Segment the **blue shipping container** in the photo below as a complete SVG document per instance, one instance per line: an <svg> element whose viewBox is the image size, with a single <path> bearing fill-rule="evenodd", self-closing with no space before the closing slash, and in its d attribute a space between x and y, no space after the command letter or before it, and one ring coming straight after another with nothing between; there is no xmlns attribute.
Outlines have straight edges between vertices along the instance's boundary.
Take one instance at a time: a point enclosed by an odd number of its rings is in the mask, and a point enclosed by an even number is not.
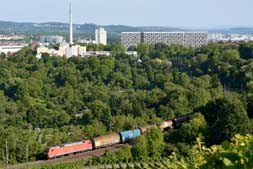
<svg viewBox="0 0 253 169"><path fill-rule="evenodd" d="M129 141L135 138L140 136L141 134L141 130L140 129L137 129L133 130L120 132L121 139L122 143L128 142Z"/></svg>

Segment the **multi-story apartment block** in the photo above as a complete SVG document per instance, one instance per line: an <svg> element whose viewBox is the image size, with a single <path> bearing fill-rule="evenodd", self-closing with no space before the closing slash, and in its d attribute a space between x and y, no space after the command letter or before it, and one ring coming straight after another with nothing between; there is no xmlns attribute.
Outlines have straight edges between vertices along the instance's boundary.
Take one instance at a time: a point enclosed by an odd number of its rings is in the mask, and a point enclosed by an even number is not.
<svg viewBox="0 0 253 169"><path fill-rule="evenodd" d="M208 43L208 33L206 32L122 32L121 35L121 41L123 45L127 48L131 47L132 46L136 46L140 43L142 42L147 44L151 44L164 43L169 45L173 44L177 44L187 46L195 47L199 47Z"/></svg>
<svg viewBox="0 0 253 169"><path fill-rule="evenodd" d="M131 46L136 46L143 41L143 36L142 36L143 34L139 32L122 32L121 35L121 43L127 48L129 48Z"/></svg>
<svg viewBox="0 0 253 169"><path fill-rule="evenodd" d="M107 45L107 33L105 29L103 28L99 28L95 30L95 38L96 44L100 44Z"/></svg>

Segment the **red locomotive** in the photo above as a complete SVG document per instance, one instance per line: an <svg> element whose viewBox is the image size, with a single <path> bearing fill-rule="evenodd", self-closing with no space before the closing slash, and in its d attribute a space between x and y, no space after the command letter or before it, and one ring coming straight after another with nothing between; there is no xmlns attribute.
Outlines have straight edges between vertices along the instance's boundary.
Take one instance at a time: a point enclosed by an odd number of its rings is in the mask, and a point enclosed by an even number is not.
<svg viewBox="0 0 253 169"><path fill-rule="evenodd" d="M84 140L86 141L77 142L68 144L64 144L55 146L49 147L45 150L45 155L46 155L48 159L50 159L63 156L66 155L88 151L93 149L93 148L92 144L90 140Z"/></svg>

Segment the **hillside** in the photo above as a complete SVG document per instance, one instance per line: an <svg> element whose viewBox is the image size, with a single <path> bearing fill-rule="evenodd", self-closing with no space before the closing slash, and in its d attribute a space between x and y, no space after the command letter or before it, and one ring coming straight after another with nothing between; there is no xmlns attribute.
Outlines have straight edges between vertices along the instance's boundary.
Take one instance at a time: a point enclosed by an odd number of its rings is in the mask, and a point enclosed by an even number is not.
<svg viewBox="0 0 253 169"><path fill-rule="evenodd" d="M192 120L179 129L163 133L159 130L153 130L145 136L138 137L135 146L122 150L120 155L113 156L109 151L100 161L104 159L116 162L125 161L130 158L134 161L143 161L151 159L167 158L175 153L180 157L191 158L191 146L195 145L197 138L201 139L202 146L208 147L228 141L237 134L243 135L252 133L253 117L253 59L253 43L240 43L236 44L211 44L195 49L174 45L170 46L159 44L152 46L141 44L138 48L139 57L125 55L120 44L110 45L113 55L106 57L93 57L85 58L73 57L69 59L57 57L50 57L46 54L39 60L35 57L35 53L29 46L14 55L7 57L1 53L0 60L0 148L3 152L0 156L0 166L5 163L7 146L10 164L39 160L45 158L44 151L47 146L69 143L92 138L114 132L126 131L150 124L158 124L163 121L190 113L196 114ZM25 155L27 151L26 146L29 150L28 156Z"/></svg>
<svg viewBox="0 0 253 169"><path fill-rule="evenodd" d="M94 37L94 32L97 27L103 26L108 32L108 36L109 42L116 41L120 41L120 33L123 32L148 31L146 32L153 31L161 32L172 31L205 31L219 33L228 33L249 34L253 34L253 28L240 27L236 28L225 28L215 29L217 28L209 29L185 29L174 27L163 27L153 26L137 27L122 25L106 25L86 24L74 24L74 28L75 32L74 36L79 37L87 37L85 38ZM68 33L68 29L69 25L66 23L53 22L43 23L19 22L14 22L0 21L0 33L19 33L27 35L31 35L52 34L57 34L62 35L67 37Z"/></svg>

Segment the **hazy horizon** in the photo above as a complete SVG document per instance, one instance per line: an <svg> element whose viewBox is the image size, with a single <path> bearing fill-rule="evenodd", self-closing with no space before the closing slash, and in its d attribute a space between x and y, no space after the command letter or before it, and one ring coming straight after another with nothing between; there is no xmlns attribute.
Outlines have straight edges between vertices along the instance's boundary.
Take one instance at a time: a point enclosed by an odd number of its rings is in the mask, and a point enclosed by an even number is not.
<svg viewBox="0 0 253 169"><path fill-rule="evenodd" d="M116 25L139 26L155 26L189 28L205 28L228 27L253 27L253 22L251 19L253 12L250 7L253 6L253 1L247 0L224 0L220 1L216 0L193 0L185 2L184 0L173 1L171 0L130 0L126 1L112 0L107 1L103 0L86 0L85 2L81 0L72 0L73 12L73 22L76 24L90 23L100 25ZM36 0L36 4L31 0L19 1L21 0L11 0L7 1L4 1L0 7L0 21L25 22L41 23L48 22L55 22L68 23L68 6L69 0Z"/></svg>
<svg viewBox="0 0 253 169"><path fill-rule="evenodd" d="M203 27L193 27L195 26L190 27L184 26L166 25L135 25L117 24L105 24L103 25L95 23L72 23L76 25L88 24L92 24L100 26L121 26L138 27L157 27L162 28L162 27L166 28L170 28L187 29L204 29L202 30L211 29L221 29L238 28L253 28L253 25L246 26L240 25L221 25L217 26ZM37 24L52 23L56 23L69 24L68 22L54 21L35 22L27 21L20 21L4 20L0 20L0 22L5 22L22 23L30 23Z"/></svg>

